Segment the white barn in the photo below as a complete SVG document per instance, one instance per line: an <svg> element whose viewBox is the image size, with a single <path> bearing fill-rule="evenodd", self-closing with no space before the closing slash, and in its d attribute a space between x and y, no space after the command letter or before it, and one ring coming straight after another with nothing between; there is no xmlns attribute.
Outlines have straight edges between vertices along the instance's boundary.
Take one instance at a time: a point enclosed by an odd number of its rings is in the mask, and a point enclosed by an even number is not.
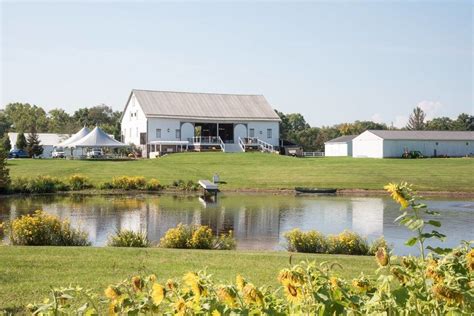
<svg viewBox="0 0 474 316"><path fill-rule="evenodd" d="M37 133L38 137L43 148L43 153L38 157L45 158L51 158L51 154L55 146L70 137L70 134L41 133ZM13 132L9 132L8 135L12 148L12 150L16 150L16 144L19 133ZM24 133L25 137L28 138L29 133Z"/></svg>
<svg viewBox="0 0 474 316"><path fill-rule="evenodd" d="M234 152L245 151L248 144L254 144L262 150L273 151L279 144L279 126L280 118L262 95L247 95L175 92L140 90L132 90L121 117L122 142L138 146L142 151L143 156L152 157L165 153L189 149L201 151L206 150L221 150L225 152Z"/></svg>
<svg viewBox="0 0 474 316"><path fill-rule="evenodd" d="M441 156L458 157L474 155L474 131L405 131L383 130L368 130L353 139L352 143L353 149L353 157L386 158L393 157L400 158L405 152L416 151L420 152L426 157L434 157Z"/></svg>
<svg viewBox="0 0 474 316"><path fill-rule="evenodd" d="M345 135L331 140L327 142L325 142L325 156L330 157L348 156L352 156L352 140L358 135Z"/></svg>

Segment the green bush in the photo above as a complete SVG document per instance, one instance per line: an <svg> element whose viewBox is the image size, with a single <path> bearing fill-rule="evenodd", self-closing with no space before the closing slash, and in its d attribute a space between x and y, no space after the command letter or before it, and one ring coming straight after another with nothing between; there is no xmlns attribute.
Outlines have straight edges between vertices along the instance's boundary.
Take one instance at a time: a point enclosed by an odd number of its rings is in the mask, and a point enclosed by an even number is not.
<svg viewBox="0 0 474 316"><path fill-rule="evenodd" d="M71 189L76 191L81 190L92 188L93 186L90 181L88 177L79 174L75 174L71 176L70 176L68 180Z"/></svg>
<svg viewBox="0 0 474 316"><path fill-rule="evenodd" d="M236 244L231 232L228 234L224 234L220 236L213 236L212 229L207 226L197 225L184 225L180 223L174 228L169 229L161 239L160 242L160 246L164 248L196 249L211 249L228 250L235 249Z"/></svg>
<svg viewBox="0 0 474 316"><path fill-rule="evenodd" d="M9 226L9 236L10 242L14 245L21 245L38 246L42 245L55 246L86 246L90 245L87 233L72 228L68 220L61 221L57 216L50 215L38 210L32 215L25 215L13 220Z"/></svg>
<svg viewBox="0 0 474 316"><path fill-rule="evenodd" d="M198 183L191 180L186 181L179 179L181 180L174 180L172 183L172 187L182 191L196 191L199 189L199 185Z"/></svg>
<svg viewBox="0 0 474 316"><path fill-rule="evenodd" d="M111 247L139 247L143 248L150 247L150 243L145 232L136 232L129 230L122 230L109 237L107 245Z"/></svg>
<svg viewBox="0 0 474 316"><path fill-rule="evenodd" d="M114 177L112 180L111 185L113 189L133 190L137 190L144 189L146 185L146 181L144 177L140 176L122 176L118 177Z"/></svg>
<svg viewBox="0 0 474 316"><path fill-rule="evenodd" d="M329 235L328 238L329 249L328 252L332 254L337 254L360 255L369 255L369 248L367 240L363 238L359 235L357 233L345 230L341 233L337 235Z"/></svg>
<svg viewBox="0 0 474 316"><path fill-rule="evenodd" d="M151 178L153 179L148 180L145 187L146 187L146 190L151 191L158 191L163 189L163 187L157 179Z"/></svg>
<svg viewBox="0 0 474 316"><path fill-rule="evenodd" d="M17 178L13 179L10 187L10 191L16 193L52 193L62 191L68 191L70 188L68 184L58 178L45 175L41 175L31 178Z"/></svg>
<svg viewBox="0 0 474 316"><path fill-rule="evenodd" d="M293 252L314 253L326 253L328 250L328 242L325 236L319 232L315 231L303 232L297 228L283 234L288 244L288 250Z"/></svg>

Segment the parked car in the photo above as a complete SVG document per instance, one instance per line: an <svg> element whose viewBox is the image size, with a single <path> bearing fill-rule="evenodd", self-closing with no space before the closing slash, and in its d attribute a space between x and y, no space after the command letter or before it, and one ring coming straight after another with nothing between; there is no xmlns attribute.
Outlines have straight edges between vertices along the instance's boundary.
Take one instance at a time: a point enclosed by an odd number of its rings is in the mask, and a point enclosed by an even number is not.
<svg viewBox="0 0 474 316"><path fill-rule="evenodd" d="M52 153L52 158L65 158L65 154L64 151L59 151L55 149L54 149Z"/></svg>
<svg viewBox="0 0 474 316"><path fill-rule="evenodd" d="M88 152L87 153L87 157L90 158L100 158L104 156L102 149L98 148L95 148Z"/></svg>
<svg viewBox="0 0 474 316"><path fill-rule="evenodd" d="M13 150L11 150L8 155L8 158L29 158L29 157L28 153L23 150L15 149Z"/></svg>

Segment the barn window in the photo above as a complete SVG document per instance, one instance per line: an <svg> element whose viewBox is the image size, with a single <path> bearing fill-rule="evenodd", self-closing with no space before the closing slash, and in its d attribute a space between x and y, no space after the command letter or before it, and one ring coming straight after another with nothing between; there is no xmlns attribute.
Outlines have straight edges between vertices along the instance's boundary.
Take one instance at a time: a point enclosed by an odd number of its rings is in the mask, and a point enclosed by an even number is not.
<svg viewBox="0 0 474 316"><path fill-rule="evenodd" d="M267 137L268 139L272 138L272 129L267 129Z"/></svg>
<svg viewBox="0 0 474 316"><path fill-rule="evenodd" d="M251 137L251 138L255 137L255 132L254 128L250 128L249 131L249 137Z"/></svg>
<svg viewBox="0 0 474 316"><path fill-rule="evenodd" d="M436 142L436 146L440 143Z"/></svg>
<svg viewBox="0 0 474 316"><path fill-rule="evenodd" d="M466 142L466 146L470 145L469 144L469 142Z"/></svg>
<svg viewBox="0 0 474 316"><path fill-rule="evenodd" d="M156 129L156 138L161 138L161 129Z"/></svg>
<svg viewBox="0 0 474 316"><path fill-rule="evenodd" d="M180 129L176 129L175 133L176 137L176 139L180 139L181 137L181 133Z"/></svg>

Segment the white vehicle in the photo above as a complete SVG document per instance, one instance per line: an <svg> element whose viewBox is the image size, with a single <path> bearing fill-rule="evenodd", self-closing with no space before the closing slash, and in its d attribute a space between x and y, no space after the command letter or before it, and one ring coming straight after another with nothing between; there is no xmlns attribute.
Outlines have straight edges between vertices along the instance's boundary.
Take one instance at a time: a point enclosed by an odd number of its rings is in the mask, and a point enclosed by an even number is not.
<svg viewBox="0 0 474 316"><path fill-rule="evenodd" d="M54 149L51 155L52 155L52 158L65 158L65 154L64 151L59 151L61 150Z"/></svg>
<svg viewBox="0 0 474 316"><path fill-rule="evenodd" d="M90 158L100 158L104 156L102 149L98 148L93 148L92 150L87 153L87 157Z"/></svg>

